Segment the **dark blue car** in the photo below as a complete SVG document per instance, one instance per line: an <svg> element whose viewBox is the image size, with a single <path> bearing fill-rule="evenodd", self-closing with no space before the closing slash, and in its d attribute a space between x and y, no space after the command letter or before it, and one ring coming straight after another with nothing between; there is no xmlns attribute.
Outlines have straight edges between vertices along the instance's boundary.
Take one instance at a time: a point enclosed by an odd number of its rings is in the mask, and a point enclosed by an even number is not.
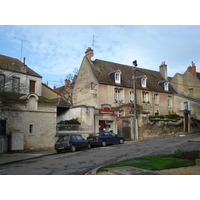
<svg viewBox="0 0 200 200"><path fill-rule="evenodd" d="M102 132L98 134L95 136L89 137L86 139L90 141L91 146L96 146L100 145L104 147L105 146L109 144L120 144L124 143L125 139L123 136L116 135L115 133L111 132Z"/></svg>

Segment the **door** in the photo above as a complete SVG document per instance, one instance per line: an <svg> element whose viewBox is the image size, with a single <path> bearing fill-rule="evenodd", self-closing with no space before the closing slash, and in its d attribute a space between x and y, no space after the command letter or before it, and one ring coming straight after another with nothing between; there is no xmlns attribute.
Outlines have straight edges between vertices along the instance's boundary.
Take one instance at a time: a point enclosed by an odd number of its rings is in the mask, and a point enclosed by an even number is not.
<svg viewBox="0 0 200 200"><path fill-rule="evenodd" d="M35 93L35 87L36 81L30 80L29 93Z"/></svg>
<svg viewBox="0 0 200 200"><path fill-rule="evenodd" d="M0 120L0 135L6 135L6 120Z"/></svg>
<svg viewBox="0 0 200 200"><path fill-rule="evenodd" d="M100 120L99 123L99 132L104 132L105 122L105 121Z"/></svg>
<svg viewBox="0 0 200 200"><path fill-rule="evenodd" d="M189 113L185 112L185 119L184 124L185 122L184 127L185 128L184 132L188 132L188 114Z"/></svg>

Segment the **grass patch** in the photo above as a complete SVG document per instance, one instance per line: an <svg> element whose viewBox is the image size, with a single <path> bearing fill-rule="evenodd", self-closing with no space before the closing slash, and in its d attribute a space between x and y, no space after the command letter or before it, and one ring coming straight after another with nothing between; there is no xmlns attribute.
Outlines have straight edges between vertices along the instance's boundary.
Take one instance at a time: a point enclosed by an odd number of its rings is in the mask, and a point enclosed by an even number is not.
<svg viewBox="0 0 200 200"><path fill-rule="evenodd" d="M174 168L185 167L196 165L194 161L190 161L177 158L170 157L166 157L169 155L167 154L163 154L165 155L156 155L150 156L138 157L130 159L124 160L110 164L104 166L98 169L97 172L103 171L107 171L106 168L118 167L127 166L131 166L139 168L147 169L152 170L158 170ZM145 161L133 163L130 162L135 160L145 160Z"/></svg>

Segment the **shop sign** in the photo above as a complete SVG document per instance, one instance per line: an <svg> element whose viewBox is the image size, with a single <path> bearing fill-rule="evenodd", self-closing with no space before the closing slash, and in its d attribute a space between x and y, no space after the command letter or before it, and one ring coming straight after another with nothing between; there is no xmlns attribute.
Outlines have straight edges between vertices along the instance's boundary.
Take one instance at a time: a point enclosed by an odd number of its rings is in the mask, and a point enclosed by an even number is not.
<svg viewBox="0 0 200 200"><path fill-rule="evenodd" d="M104 107L104 109L103 110L99 110L99 114L107 114L114 115L114 111L110 110L110 108L108 107Z"/></svg>
<svg viewBox="0 0 200 200"><path fill-rule="evenodd" d="M116 117L116 121L120 121L121 118L120 117Z"/></svg>

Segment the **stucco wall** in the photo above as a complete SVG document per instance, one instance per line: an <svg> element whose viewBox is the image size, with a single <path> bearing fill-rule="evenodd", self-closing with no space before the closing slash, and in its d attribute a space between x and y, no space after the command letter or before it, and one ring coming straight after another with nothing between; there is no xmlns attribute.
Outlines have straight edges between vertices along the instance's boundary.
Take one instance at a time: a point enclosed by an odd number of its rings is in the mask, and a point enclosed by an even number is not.
<svg viewBox="0 0 200 200"><path fill-rule="evenodd" d="M7 135L11 134L11 132L16 130L24 133L24 148L27 149L40 149L53 148L56 140L56 106L49 104L44 103L38 104L38 109L36 110L27 110L25 105L21 104L22 105L18 105L19 110L15 111L16 112L10 111L4 111L3 116L3 118L7 119Z"/></svg>

